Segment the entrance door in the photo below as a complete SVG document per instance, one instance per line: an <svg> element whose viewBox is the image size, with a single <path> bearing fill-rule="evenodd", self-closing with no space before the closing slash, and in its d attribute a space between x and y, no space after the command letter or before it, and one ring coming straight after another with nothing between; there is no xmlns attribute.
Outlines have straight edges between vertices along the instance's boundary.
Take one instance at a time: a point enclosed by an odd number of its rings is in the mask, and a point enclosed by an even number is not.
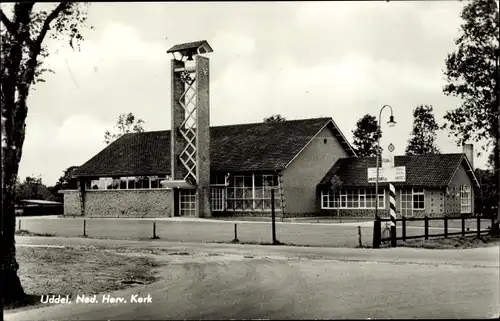
<svg viewBox="0 0 500 321"><path fill-rule="evenodd" d="M196 190L194 189L180 189L179 192L179 215L182 216L195 217L196 215Z"/></svg>

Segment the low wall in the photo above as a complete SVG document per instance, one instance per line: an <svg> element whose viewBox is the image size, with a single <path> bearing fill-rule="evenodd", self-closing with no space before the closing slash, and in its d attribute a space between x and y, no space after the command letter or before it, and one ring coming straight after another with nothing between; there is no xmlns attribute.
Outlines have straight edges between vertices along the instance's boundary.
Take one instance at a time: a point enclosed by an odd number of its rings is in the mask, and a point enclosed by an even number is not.
<svg viewBox="0 0 500 321"><path fill-rule="evenodd" d="M166 190L161 189L157 190L94 190L85 192L85 216L92 217L169 217L172 213L172 197L171 190ZM64 215L69 216L82 216L78 191L63 191L64 195Z"/></svg>
<svg viewBox="0 0 500 321"><path fill-rule="evenodd" d="M333 209L322 209L321 211L322 215L332 217L337 217L335 216L344 217L374 217L375 215L375 210L373 209L339 209L341 210ZM385 209L379 209L378 211L378 215L381 216L389 216L389 210Z"/></svg>
<svg viewBox="0 0 500 321"><path fill-rule="evenodd" d="M340 209L340 212L336 209L322 209L320 216L326 216L337 217L335 216L344 217L375 217L375 209ZM426 216L431 217L441 217L446 214L426 211L418 211L414 210L412 215L407 215L406 217L422 218ZM378 211L378 217L390 217L390 213L388 209L382 209ZM458 213L450 212L445 215L461 215ZM400 212L396 212L397 219L402 217Z"/></svg>
<svg viewBox="0 0 500 321"><path fill-rule="evenodd" d="M82 216L81 209L77 190L63 190L58 192L63 194L63 214L69 216Z"/></svg>
<svg viewBox="0 0 500 321"><path fill-rule="evenodd" d="M253 212L247 211L229 211L219 212L215 211L211 213L213 217L271 217L271 211L257 211ZM283 216L280 210L275 212L275 216L280 218L282 217L289 218L310 217L327 216L327 213L310 212L304 213L286 213Z"/></svg>

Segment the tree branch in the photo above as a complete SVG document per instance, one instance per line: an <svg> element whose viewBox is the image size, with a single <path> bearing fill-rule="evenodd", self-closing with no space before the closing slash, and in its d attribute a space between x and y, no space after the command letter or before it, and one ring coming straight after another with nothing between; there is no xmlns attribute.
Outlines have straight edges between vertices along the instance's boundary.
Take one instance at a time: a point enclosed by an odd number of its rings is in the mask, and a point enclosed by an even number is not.
<svg viewBox="0 0 500 321"><path fill-rule="evenodd" d="M50 28L50 23L58 17L60 13L71 6L73 4L70 2L62 2L58 4L58 5L47 17L40 32L33 45L33 49L37 47L41 47L41 44Z"/></svg>
<svg viewBox="0 0 500 321"><path fill-rule="evenodd" d="M70 2L61 2L47 17L38 36L36 38L30 45L30 51L29 58L25 72L23 76L23 81L25 86L29 86L32 82L34 78L36 65L37 65L37 59L40 53L42 43L47 33L50 29L50 25L61 13L73 4ZM24 90L24 94L28 95L27 94L27 90Z"/></svg>
<svg viewBox="0 0 500 321"><path fill-rule="evenodd" d="M17 35L17 31L15 28L14 23L10 21L8 17L5 15L4 11L0 9L1 22L3 23L8 31L11 35Z"/></svg>

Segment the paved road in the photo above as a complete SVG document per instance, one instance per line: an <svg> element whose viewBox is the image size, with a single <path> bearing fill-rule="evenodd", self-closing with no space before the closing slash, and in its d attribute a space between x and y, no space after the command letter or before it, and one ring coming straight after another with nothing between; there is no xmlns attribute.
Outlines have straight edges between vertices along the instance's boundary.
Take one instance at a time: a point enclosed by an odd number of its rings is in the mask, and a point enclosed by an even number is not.
<svg viewBox="0 0 500 321"><path fill-rule="evenodd" d="M275 247L268 246L178 243L151 241L147 242L103 240L72 238L51 238L17 237L18 246L45 244L58 245L95 244L132 249L147 247L162 248L170 252L186 252L190 254L179 256L164 254L157 258L169 263L158 270L162 280L150 285L109 293L113 297L122 297L129 302L120 304L81 304L57 305L22 311L11 311L5 315L6 320L23 320L172 319L315 318L474 318L494 317L500 311L499 278L499 247L464 250L429 250L401 248L380 250L335 248ZM129 303L133 294L150 295L152 303Z"/></svg>

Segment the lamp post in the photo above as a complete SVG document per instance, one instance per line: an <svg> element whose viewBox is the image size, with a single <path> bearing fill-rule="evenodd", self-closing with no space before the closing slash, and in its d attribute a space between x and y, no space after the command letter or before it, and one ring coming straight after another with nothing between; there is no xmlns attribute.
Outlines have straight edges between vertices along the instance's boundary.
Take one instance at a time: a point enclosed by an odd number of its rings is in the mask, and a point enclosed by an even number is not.
<svg viewBox="0 0 500 321"><path fill-rule="evenodd" d="M380 124L382 111L387 107L389 107L391 114L389 121L386 123L391 127L393 127L396 123L394 120L393 111L392 107L389 105L385 105L380 109L379 116L379 117L377 121L377 130L378 128L377 137L377 141L376 162L376 170L375 195L376 199L375 204L375 219L378 219L378 207L379 197L378 192L379 170L380 145L381 128Z"/></svg>

